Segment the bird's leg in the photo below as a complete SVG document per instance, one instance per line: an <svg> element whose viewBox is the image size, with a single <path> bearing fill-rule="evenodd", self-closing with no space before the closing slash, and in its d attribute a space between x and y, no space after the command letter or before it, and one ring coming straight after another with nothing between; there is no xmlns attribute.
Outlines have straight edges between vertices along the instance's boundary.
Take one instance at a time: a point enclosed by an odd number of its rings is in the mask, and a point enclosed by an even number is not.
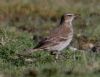
<svg viewBox="0 0 100 77"><path fill-rule="evenodd" d="M55 55L55 59L58 60L59 58L60 52L58 50Z"/></svg>
<svg viewBox="0 0 100 77"><path fill-rule="evenodd" d="M56 52L55 59L58 60L59 56L58 52L57 54Z"/></svg>
<svg viewBox="0 0 100 77"><path fill-rule="evenodd" d="M58 51L53 51L52 50L51 55L54 55L55 59L57 60L59 57L60 52Z"/></svg>

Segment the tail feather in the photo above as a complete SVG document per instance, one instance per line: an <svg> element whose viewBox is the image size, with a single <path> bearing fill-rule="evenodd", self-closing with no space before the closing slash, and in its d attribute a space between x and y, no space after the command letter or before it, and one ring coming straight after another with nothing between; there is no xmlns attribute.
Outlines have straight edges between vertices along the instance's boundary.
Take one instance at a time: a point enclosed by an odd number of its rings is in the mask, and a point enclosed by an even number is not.
<svg viewBox="0 0 100 77"><path fill-rule="evenodd" d="M31 48L29 49L25 49L24 52L16 54L19 56L30 56L33 52L37 52L42 50L44 49L38 49L40 48L34 49L35 48Z"/></svg>
<svg viewBox="0 0 100 77"><path fill-rule="evenodd" d="M36 48L32 48L27 51L30 53L31 53L43 50L43 49Z"/></svg>

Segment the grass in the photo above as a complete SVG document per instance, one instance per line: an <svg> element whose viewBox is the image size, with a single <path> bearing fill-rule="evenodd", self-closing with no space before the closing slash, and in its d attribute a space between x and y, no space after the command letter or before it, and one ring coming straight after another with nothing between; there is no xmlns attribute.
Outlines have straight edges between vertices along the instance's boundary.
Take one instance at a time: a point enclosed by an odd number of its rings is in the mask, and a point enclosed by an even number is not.
<svg viewBox="0 0 100 77"><path fill-rule="evenodd" d="M60 59L55 62L55 60L54 56L45 51L41 51L31 54L31 57L19 57L15 54L18 53L25 53L24 49L30 48L36 46L38 39L39 41L38 36L42 35L44 37L48 35L49 31L56 27L57 23L55 22L59 22L59 19L62 14L66 12L71 12L80 14L81 18L77 19L74 23L74 26L75 36L72 43L73 46L77 47L81 45L89 43L93 43L93 44L100 41L100 24L99 19L100 21L100 16L99 11L100 13L99 4L100 4L98 0L75 0L77 1L71 0L61 0L63 1L58 0L52 1L54 0L33 0L19 0L17 1L13 0L8 0L8 2L5 0L0 0L0 76L4 75L4 77L68 77L100 77L100 53L97 53L89 52L88 49L81 51L74 52L69 49L65 49ZM37 36L34 41L33 39L33 35L37 35ZM85 38L81 37L85 35Z"/></svg>

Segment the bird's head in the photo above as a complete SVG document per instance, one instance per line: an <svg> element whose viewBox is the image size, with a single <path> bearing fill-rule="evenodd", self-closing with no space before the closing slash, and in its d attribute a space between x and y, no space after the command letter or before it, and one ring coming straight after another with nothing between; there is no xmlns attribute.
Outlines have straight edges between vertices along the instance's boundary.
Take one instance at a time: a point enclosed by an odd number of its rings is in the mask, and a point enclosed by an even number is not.
<svg viewBox="0 0 100 77"><path fill-rule="evenodd" d="M72 22L75 17L76 19L77 15L72 13L71 13L67 13L63 15L62 14L61 21L60 23L67 22Z"/></svg>

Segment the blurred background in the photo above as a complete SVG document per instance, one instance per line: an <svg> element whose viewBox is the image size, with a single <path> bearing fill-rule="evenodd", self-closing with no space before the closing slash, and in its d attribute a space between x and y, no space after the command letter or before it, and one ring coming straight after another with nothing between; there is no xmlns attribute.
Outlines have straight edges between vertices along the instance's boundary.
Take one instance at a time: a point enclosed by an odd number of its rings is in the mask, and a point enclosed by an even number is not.
<svg viewBox="0 0 100 77"><path fill-rule="evenodd" d="M41 35L47 35L52 28L56 27L57 24L59 24L59 22L61 15L68 12L69 13L73 13L80 14L80 17L82 18L77 19L74 28L75 26L75 34L80 34L85 36L94 41L99 40L100 38L100 28L99 23L100 25L99 19L100 21L100 17L99 10L100 12L99 4L99 0L83 0L85 1L79 0L61 0L63 1L55 0L56 1L50 0L17 0L0 0L0 26L5 27L9 27L10 29L11 30L16 29L19 33L19 31L23 31L35 34Z"/></svg>
<svg viewBox="0 0 100 77"><path fill-rule="evenodd" d="M31 67L32 68L34 67L34 71L33 68L32 71L28 73L28 77L30 73L33 77L38 77L36 76L43 77L66 77L67 75L71 77L79 76L88 77L92 76L93 77L100 77L100 63L99 58L100 60L100 54L95 53L91 54L86 52L89 50L91 50L91 45L96 47L93 51L94 52L99 52L100 48L100 0L0 0L0 63L1 61L0 67L1 73L0 77L22 77L23 75L23 71L27 68ZM55 28L59 24L60 18L64 13L72 13L79 14L81 18L77 18L73 23L74 27L74 37L71 46L75 47L78 49L87 51L85 52L86 56L84 61L84 57L79 57L83 55L79 52L75 53L76 54L76 58L79 58L77 63L73 63L73 59L72 58L74 54L72 53L74 52L68 53L71 51L69 50L64 54L67 54L67 58L65 57L64 59L69 59L65 61L59 60L58 63L53 63L54 60L52 56L50 54L48 57L48 53L36 53L34 56L38 58L33 62L29 63L25 62L25 58L23 57L18 58L16 55L17 52L20 52L24 50L22 49L34 47L37 43L42 37L46 37L51 30ZM68 56L72 54L72 57ZM86 72L87 69L90 72ZM52 68L50 65L53 64ZM64 64L59 64L62 62ZM2 76L5 74L7 76ZM98 46L94 45L98 44ZM75 67L73 66L77 66L77 68ZM89 63L87 61L88 59ZM57 66L57 67L54 66L58 65ZM63 68L67 67L66 68L66 69ZM80 69L83 68L83 70ZM44 66L45 63L45 68ZM27 76L25 72L25 74Z"/></svg>

